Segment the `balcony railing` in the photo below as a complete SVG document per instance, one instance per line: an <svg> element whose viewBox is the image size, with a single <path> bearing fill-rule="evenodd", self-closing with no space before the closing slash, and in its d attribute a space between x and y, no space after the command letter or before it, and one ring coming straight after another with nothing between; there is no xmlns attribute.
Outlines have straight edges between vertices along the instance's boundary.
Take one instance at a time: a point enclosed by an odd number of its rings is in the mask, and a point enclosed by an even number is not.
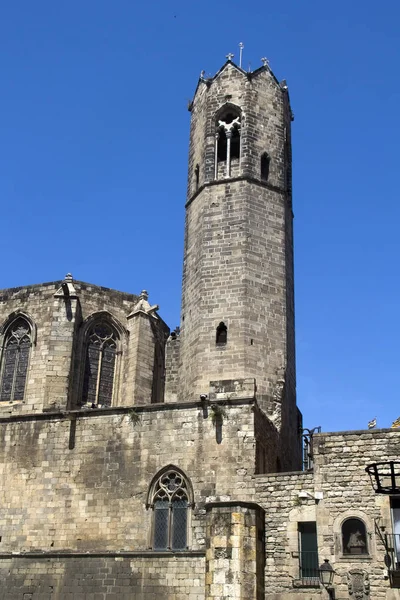
<svg viewBox="0 0 400 600"><path fill-rule="evenodd" d="M302 585L308 585L314 587L319 585L319 573L318 552L310 551L304 551L299 553L299 559L300 563L299 576L302 581Z"/></svg>
<svg viewBox="0 0 400 600"><path fill-rule="evenodd" d="M385 564L388 569L389 575L390 580L392 587L400 587L400 534L385 534L384 538L385 542L386 555L385 558Z"/></svg>

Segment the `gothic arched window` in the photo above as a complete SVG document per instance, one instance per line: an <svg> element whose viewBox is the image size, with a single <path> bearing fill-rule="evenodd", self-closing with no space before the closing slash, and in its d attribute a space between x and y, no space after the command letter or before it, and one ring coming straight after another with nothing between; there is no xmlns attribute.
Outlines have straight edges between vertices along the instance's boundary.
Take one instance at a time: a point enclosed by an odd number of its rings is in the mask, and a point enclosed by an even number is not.
<svg viewBox="0 0 400 600"><path fill-rule="evenodd" d="M270 158L269 156L266 152L262 154L261 159L261 170L260 168L261 174L261 180L264 181L268 181L269 176L270 164Z"/></svg>
<svg viewBox="0 0 400 600"><path fill-rule="evenodd" d="M153 515L152 538L151 545L154 550L185 550L188 545L188 513L190 505L190 487L184 476L178 469L172 467L165 470L155 478L150 491L149 504L153 510Z"/></svg>
<svg viewBox="0 0 400 600"><path fill-rule="evenodd" d="M349 518L344 521L342 525L342 544L343 554L368 554L367 538L365 525L363 521L357 518Z"/></svg>
<svg viewBox="0 0 400 600"><path fill-rule="evenodd" d="M105 321L95 321L86 333L85 358L84 381L83 380L82 403L90 403L95 405L110 406L112 403L117 352L118 337L113 327Z"/></svg>
<svg viewBox="0 0 400 600"><path fill-rule="evenodd" d="M5 334L2 357L0 391L0 401L21 401L24 399L31 343L31 328L27 320L22 317L18 317L10 326Z"/></svg>
<svg viewBox="0 0 400 600"><path fill-rule="evenodd" d="M216 120L215 162L215 177L218 178L218 163L226 163L225 176L231 177L231 169L233 161L238 161L240 157L240 141L241 113L239 108L233 105L226 105L217 113Z"/></svg>

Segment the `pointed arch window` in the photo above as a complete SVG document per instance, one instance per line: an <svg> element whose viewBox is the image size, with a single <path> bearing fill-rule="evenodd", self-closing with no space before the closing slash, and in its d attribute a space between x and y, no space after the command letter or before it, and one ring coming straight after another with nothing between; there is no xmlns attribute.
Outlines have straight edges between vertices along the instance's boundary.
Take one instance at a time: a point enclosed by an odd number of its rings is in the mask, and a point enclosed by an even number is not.
<svg viewBox="0 0 400 600"><path fill-rule="evenodd" d="M155 478L155 480L151 488L149 505L153 508L153 520L151 545L153 549L158 551L167 550L175 550L173 551L185 550L188 546L189 509L191 505L191 495L190 486L187 480L179 470L175 468L168 468Z"/></svg>
<svg viewBox="0 0 400 600"><path fill-rule="evenodd" d="M32 337L31 327L26 319L20 317L15 320L8 329L5 335L2 358L0 385L0 401L20 401L24 400Z"/></svg>
<svg viewBox="0 0 400 600"><path fill-rule="evenodd" d="M112 402L116 365L118 338L117 333L111 325L104 321L95 322L87 331L86 338L85 364L82 397L82 402L94 405L111 406Z"/></svg>
<svg viewBox="0 0 400 600"><path fill-rule="evenodd" d="M231 170L233 161L239 161L240 157L240 141L241 119L241 112L239 108L233 105L227 105L217 113L216 120L215 149L215 178L218 179L219 163L224 163L225 177L231 177Z"/></svg>

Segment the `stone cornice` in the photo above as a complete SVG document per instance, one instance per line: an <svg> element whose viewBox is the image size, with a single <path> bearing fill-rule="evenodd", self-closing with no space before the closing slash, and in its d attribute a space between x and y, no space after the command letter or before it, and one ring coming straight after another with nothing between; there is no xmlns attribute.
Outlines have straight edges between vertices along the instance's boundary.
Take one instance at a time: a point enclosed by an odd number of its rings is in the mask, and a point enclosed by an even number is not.
<svg viewBox="0 0 400 600"><path fill-rule="evenodd" d="M77 551L58 550L54 551L37 551L15 552L0 552L0 560L21 558L32 559L67 558L125 558L158 558L162 557L175 558L186 558L205 557L205 551L199 550L171 551L155 551L151 550L135 551L86 551Z"/></svg>
<svg viewBox="0 0 400 600"><path fill-rule="evenodd" d="M196 408L203 409L205 404L201 401L189 401L187 402L163 403L144 405L134 405L123 407L110 407L89 409L78 409L66 411L35 413L17 414L6 416L0 416L0 423L47 420L73 420L82 418L119 415L129 414L132 409L139 414L142 413L162 411L177 410L192 408ZM213 400L212 404L221 404L225 407L256 404L255 399L249 398L237 398L228 400Z"/></svg>
<svg viewBox="0 0 400 600"><path fill-rule="evenodd" d="M279 187L252 177L246 176L237 177L222 179L213 180L209 182L204 183L187 201L185 207L186 209L205 188L220 185L224 185L243 181L249 183L254 184L260 187L265 188L280 194L280 195L285 196L288 194L288 191L284 189Z"/></svg>

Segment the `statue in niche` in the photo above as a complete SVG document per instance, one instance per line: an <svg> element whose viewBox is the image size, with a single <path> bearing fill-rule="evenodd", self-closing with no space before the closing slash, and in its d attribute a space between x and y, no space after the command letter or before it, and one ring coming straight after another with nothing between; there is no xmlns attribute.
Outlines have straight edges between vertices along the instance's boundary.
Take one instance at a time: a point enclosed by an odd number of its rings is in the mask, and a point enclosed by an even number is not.
<svg viewBox="0 0 400 600"><path fill-rule="evenodd" d="M366 545L363 534L358 530L356 531L351 533L349 537L349 542L348 540L347 548L349 553L356 553L351 549L356 548L360 549L359 550L359 553L365 553L365 549Z"/></svg>
<svg viewBox="0 0 400 600"><path fill-rule="evenodd" d="M347 572L347 578L349 595L354 597L357 600L366 600L369 596L370 588L369 577L367 572L361 569L353 569Z"/></svg>

